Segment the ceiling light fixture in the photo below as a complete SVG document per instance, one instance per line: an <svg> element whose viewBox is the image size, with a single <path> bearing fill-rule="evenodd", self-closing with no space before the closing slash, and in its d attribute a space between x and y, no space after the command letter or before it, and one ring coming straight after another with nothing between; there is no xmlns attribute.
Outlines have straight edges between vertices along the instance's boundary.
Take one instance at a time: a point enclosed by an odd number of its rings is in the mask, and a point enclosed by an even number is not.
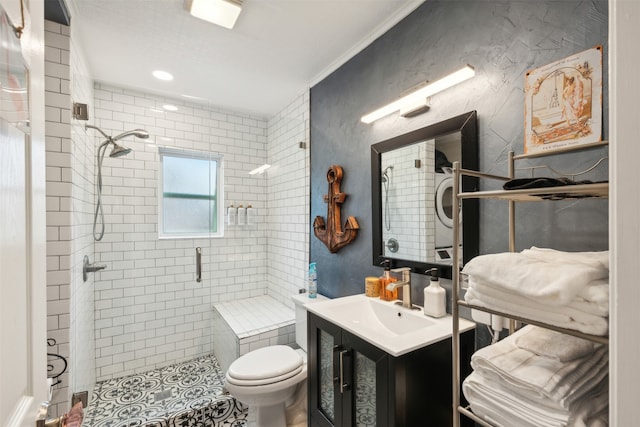
<svg viewBox="0 0 640 427"><path fill-rule="evenodd" d="M242 0L185 0L185 6L192 16L215 24L229 29L233 28L241 11Z"/></svg>
<svg viewBox="0 0 640 427"><path fill-rule="evenodd" d="M443 78L421 87L405 96L370 113L362 116L361 121L368 124L381 118L398 111L404 117L411 117L421 113L428 109L428 102L427 98L435 94L473 77L475 74L475 70L469 64L463 68Z"/></svg>
<svg viewBox="0 0 640 427"><path fill-rule="evenodd" d="M175 78L174 77L171 73L164 71L160 70L156 70L152 72L152 75L157 79L165 81L171 81Z"/></svg>
<svg viewBox="0 0 640 427"><path fill-rule="evenodd" d="M256 168L249 172L250 175L262 174L271 166L268 164L263 164L263 165L257 168Z"/></svg>

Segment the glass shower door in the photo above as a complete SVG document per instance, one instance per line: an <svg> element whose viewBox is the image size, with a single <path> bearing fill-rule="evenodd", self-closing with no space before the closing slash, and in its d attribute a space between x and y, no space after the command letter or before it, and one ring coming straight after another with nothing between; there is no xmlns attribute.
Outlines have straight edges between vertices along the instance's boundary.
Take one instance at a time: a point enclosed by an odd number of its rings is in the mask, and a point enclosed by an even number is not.
<svg viewBox="0 0 640 427"><path fill-rule="evenodd" d="M127 425L133 422L166 424L168 420L182 423L214 418L222 411L215 408L215 395L222 393L222 378L212 355L211 321L212 305L212 283L211 279L212 237L219 229L212 224L219 218L216 189L218 172L211 164L214 159L207 150L185 150L177 146L176 141L151 135L148 140L125 138L122 143L133 150L125 157L104 159L102 174L105 221L104 239L94 242L93 249L97 263L106 265L106 269L96 274L93 293L95 309L95 401L85 420L86 426ZM201 270L198 278L196 250L200 252ZM167 163L167 152L175 155Z"/></svg>

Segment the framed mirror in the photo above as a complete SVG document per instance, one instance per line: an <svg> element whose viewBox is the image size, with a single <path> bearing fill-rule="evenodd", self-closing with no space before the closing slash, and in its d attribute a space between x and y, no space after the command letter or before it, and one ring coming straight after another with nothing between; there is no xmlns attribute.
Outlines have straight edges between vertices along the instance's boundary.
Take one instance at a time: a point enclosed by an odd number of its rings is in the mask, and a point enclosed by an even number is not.
<svg viewBox="0 0 640 427"><path fill-rule="evenodd" d="M451 166L454 161L459 161L463 169L478 170L477 115L476 110L443 121L372 145L371 152L373 264L380 265L384 259L390 259L394 268L402 266L411 267L413 272L424 274L428 269L438 267L441 277L450 278L453 253L453 226L452 215L453 179ZM466 199L462 204L461 221L464 225L461 230L462 244L459 248L463 264L478 254L479 235L478 228L478 199ZM463 191L476 191L479 179L463 175L461 185Z"/></svg>

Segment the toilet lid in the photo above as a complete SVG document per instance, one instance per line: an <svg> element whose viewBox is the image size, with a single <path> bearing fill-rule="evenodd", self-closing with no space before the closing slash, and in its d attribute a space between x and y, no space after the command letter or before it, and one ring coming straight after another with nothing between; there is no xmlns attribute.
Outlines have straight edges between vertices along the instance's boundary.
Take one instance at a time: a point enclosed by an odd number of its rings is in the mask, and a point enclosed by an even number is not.
<svg viewBox="0 0 640 427"><path fill-rule="evenodd" d="M290 347L282 345L276 345L258 349L250 352L242 356L233 362L228 370L227 376L234 380L246 381L273 382L291 377L302 370L303 360L299 353Z"/></svg>

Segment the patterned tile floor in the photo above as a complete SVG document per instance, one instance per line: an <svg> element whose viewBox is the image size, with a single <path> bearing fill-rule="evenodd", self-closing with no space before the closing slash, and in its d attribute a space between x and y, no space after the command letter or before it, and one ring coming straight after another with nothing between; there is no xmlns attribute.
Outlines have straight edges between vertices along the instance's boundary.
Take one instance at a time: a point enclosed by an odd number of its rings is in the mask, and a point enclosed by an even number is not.
<svg viewBox="0 0 640 427"><path fill-rule="evenodd" d="M192 360L142 373L96 383L91 401L85 412L83 427L130 427L134 426L157 427L185 427L189 426L208 427L246 427L248 409L231 396L223 394L224 375L214 355L209 355Z"/></svg>

